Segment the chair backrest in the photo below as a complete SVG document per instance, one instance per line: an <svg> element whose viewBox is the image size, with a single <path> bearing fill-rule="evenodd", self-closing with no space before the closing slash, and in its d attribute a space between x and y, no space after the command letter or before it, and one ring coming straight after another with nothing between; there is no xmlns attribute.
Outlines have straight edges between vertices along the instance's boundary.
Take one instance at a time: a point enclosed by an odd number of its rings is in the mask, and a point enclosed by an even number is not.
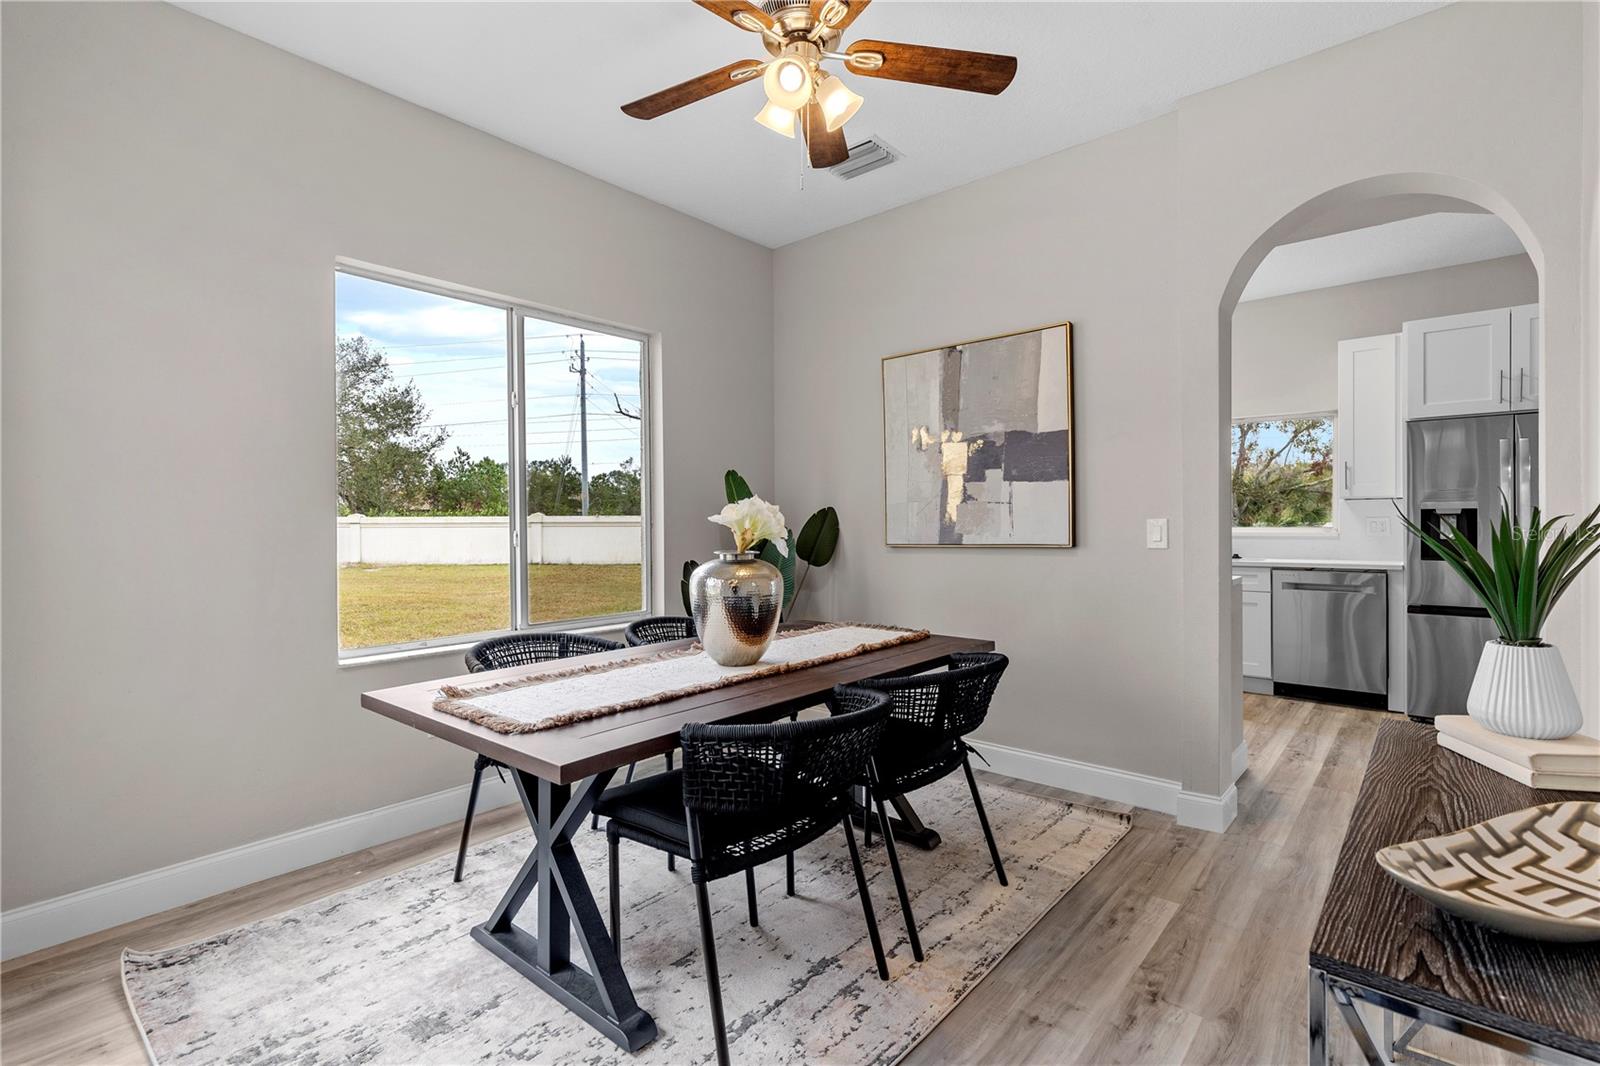
<svg viewBox="0 0 1600 1066"><path fill-rule="evenodd" d="M891 721L911 724L929 730L940 738L959 737L975 731L984 721L994 692L1009 661L1003 653L953 653L948 670L911 675L875 678L855 683L860 687L890 695L893 702Z"/></svg>
<svg viewBox="0 0 1600 1066"><path fill-rule="evenodd" d="M529 632L487 639L473 646L465 655L466 667L472 672L531 664L619 649L625 647L622 643L589 635L563 632Z"/></svg>
<svg viewBox="0 0 1600 1066"><path fill-rule="evenodd" d="M829 701L836 714L831 717L748 725L686 724L681 730L684 805L695 814L756 816L794 811L797 816L820 811L847 797L851 787L865 781L868 762L880 743L890 709L890 698L885 694L839 685Z"/></svg>
<svg viewBox="0 0 1600 1066"><path fill-rule="evenodd" d="M624 636L627 646L639 646L693 638L698 635L693 618L685 616L654 616L633 621L625 629Z"/></svg>

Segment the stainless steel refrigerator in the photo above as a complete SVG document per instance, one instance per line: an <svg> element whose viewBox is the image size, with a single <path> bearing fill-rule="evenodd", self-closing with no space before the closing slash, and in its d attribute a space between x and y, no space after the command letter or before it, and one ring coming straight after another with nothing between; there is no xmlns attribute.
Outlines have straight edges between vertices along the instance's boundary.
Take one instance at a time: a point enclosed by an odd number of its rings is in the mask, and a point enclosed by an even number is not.
<svg viewBox="0 0 1600 1066"><path fill-rule="evenodd" d="M1491 534L1508 506L1515 522L1526 522L1538 501L1538 414L1486 415L1408 423L1408 510L1411 520L1432 531L1452 524L1472 538L1487 558L1490 554ZM1460 576L1416 537L1408 537L1407 583L1408 713L1415 718L1466 712L1466 699L1484 644L1497 635L1488 614Z"/></svg>

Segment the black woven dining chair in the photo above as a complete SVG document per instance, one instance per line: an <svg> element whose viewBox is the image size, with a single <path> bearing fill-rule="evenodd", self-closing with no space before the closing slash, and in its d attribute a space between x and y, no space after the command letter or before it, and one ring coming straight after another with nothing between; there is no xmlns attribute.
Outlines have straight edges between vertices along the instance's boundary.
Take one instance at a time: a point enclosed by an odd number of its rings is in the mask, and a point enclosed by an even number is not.
<svg viewBox="0 0 1600 1066"><path fill-rule="evenodd" d="M686 616L653 616L640 619L628 624L624 631L624 640L628 646L640 646L696 638L697 632L693 618Z"/></svg>
<svg viewBox="0 0 1600 1066"><path fill-rule="evenodd" d="M465 663L469 671L475 673L487 670L526 665L620 649L626 645L611 640L582 634L559 632L531 632L491 638L474 645L465 653ZM475 758L467 806L453 879L456 883L462 880L466 854L483 772L492 767L499 773L503 765L481 754Z"/></svg>
<svg viewBox="0 0 1600 1066"><path fill-rule="evenodd" d="M857 682L861 688L891 696L892 707L882 746L872 763L875 773L862 779L883 836L913 956L921 962L923 953L885 804L891 799L941 779L959 768L963 768L999 884L1008 884L1003 865L969 760L971 746L963 739L983 723L994 692L1010 660L1000 653L955 653L946 671L876 678ZM864 817L864 831L870 844L870 817Z"/></svg>
<svg viewBox="0 0 1600 1066"><path fill-rule="evenodd" d="M881 741L891 704L887 694L839 686L827 700L832 717L753 725L688 724L680 730L683 768L609 789L599 802L607 818L611 938L620 946L619 844L623 838L689 859L696 897L718 1062L725 1066L729 1060L707 883L743 871L751 926L758 924L753 868L816 840L836 827L843 829L879 977L888 980L888 969L851 821L854 786L870 773L870 762Z"/></svg>
<svg viewBox="0 0 1600 1066"><path fill-rule="evenodd" d="M634 621L625 627L624 638L626 645L632 647L690 639L697 635L693 619L685 616L653 616ZM636 763L628 763L625 775L625 783L633 780L636 770ZM668 751L664 756L666 770L671 771L674 767L674 752ZM592 817L592 829L598 829L600 815L596 812ZM668 869L675 869L675 858L668 854Z"/></svg>

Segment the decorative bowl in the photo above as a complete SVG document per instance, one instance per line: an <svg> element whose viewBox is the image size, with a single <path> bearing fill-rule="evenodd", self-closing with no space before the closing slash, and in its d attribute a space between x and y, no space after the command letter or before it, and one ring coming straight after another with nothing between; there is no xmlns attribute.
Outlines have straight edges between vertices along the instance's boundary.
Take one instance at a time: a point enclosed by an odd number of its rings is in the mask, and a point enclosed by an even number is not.
<svg viewBox="0 0 1600 1066"><path fill-rule="evenodd" d="M1389 846L1375 853L1377 863L1406 888L1446 911L1508 933L1539 940L1576 942L1600 940L1600 801L1570 801L1542 805L1502 815L1450 834Z"/></svg>

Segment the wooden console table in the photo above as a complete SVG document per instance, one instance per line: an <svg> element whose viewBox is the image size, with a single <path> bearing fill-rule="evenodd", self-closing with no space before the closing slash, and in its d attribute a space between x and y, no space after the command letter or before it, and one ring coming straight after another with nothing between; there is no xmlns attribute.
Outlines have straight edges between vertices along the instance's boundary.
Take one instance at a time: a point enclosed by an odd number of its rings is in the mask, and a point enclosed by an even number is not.
<svg viewBox="0 0 1600 1066"><path fill-rule="evenodd" d="M1380 728L1310 949L1309 1061L1314 1066L1328 1063L1326 1012L1330 994L1369 1064L1381 1066L1399 1055L1423 1062L1441 1061L1407 1048L1419 1029L1430 1024L1546 1063L1600 1062L1600 943L1564 945L1517 938L1450 915L1408 891L1381 870L1372 855L1385 846L1458 830L1491 817L1543 803L1595 798L1592 794L1530 789L1437 745L1433 727L1398 719ZM1355 1006L1360 1000L1386 1011L1383 1041L1374 1038ZM1399 1036L1392 1035L1396 1014L1410 1021Z"/></svg>

